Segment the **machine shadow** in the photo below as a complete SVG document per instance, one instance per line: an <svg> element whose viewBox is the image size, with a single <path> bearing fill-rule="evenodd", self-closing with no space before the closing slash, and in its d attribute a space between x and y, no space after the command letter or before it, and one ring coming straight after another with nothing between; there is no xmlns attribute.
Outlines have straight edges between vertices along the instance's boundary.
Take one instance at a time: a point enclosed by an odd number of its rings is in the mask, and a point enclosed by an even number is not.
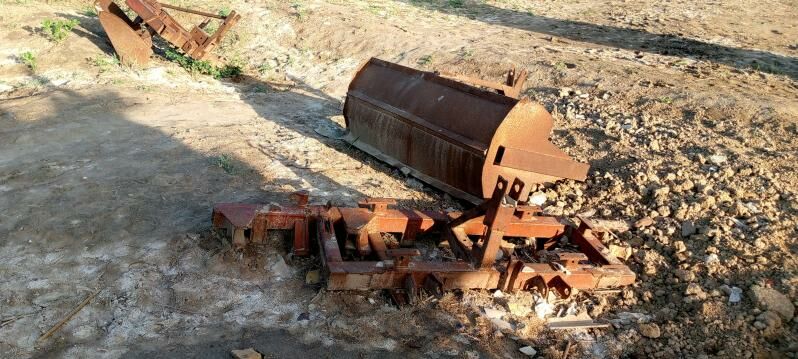
<svg viewBox="0 0 798 359"><path fill-rule="evenodd" d="M352 159L359 166L329 171L323 168L315 168L311 162L306 166L298 166L294 160L276 152L260 151L266 155L290 167L297 177L320 183L322 188L338 192L344 191L355 194L346 198L332 196L333 201L340 201L342 205L351 206L355 205L357 200L371 197L352 185L342 185L340 177L334 175L337 170L341 173L361 170L364 166L386 175L404 184L429 194L432 198L426 201L397 199L398 206L407 207L441 207L440 200L444 195L441 191L407 178L399 171L363 152L340 139L346 129L332 118L343 115L343 102L309 85L297 78L290 78L291 85L272 83L246 74L236 78L239 97L264 119L283 127L314 142ZM377 189L381 184L372 182L373 179L367 179L364 183L354 185ZM300 189L296 183L288 183ZM311 192L311 202L315 193Z"/></svg>
<svg viewBox="0 0 798 359"><path fill-rule="evenodd" d="M598 45L669 56L687 57L731 66L743 70L752 69L774 74L783 74L798 80L798 59L761 50L738 48L710 43L672 34L658 34L636 29L630 29L571 20L553 18L497 7L481 2L469 2L465 7L456 7L439 5L435 2L407 0L395 0L411 5L434 11L471 18L488 24L509 27Z"/></svg>

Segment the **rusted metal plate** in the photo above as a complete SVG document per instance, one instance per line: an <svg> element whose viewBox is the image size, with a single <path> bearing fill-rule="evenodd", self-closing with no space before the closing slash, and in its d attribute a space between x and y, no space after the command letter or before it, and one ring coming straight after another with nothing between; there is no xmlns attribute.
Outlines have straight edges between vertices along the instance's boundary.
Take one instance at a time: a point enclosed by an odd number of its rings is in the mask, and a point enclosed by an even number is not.
<svg viewBox="0 0 798 359"><path fill-rule="evenodd" d="M122 13L124 17L120 17L116 11L98 11L98 17L111 43L123 64L130 65L143 65L149 62L149 58L153 53L151 40L147 37L142 37L141 33L137 32L131 27L129 18ZM115 4L111 3L111 8L118 9Z"/></svg>
<svg viewBox="0 0 798 359"><path fill-rule="evenodd" d="M412 175L455 196L477 203L491 196L499 176L518 179L528 184L550 182L565 178L585 180L589 165L575 161L548 141L553 122L545 108L526 99L517 99L484 90L440 76L373 58L360 68L349 86L344 111L348 133L345 139L356 147L396 167L407 167Z"/></svg>

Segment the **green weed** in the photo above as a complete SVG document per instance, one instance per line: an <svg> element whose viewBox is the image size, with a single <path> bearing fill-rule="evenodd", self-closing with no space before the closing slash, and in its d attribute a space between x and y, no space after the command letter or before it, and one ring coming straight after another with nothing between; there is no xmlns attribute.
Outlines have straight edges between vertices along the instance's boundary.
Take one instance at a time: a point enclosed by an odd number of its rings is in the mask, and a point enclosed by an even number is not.
<svg viewBox="0 0 798 359"><path fill-rule="evenodd" d="M235 166L232 157L226 154L222 154L214 159L214 165L224 170L228 174L233 174L235 171Z"/></svg>
<svg viewBox="0 0 798 359"><path fill-rule="evenodd" d="M204 75L208 75L218 79L235 77L242 74L242 69L240 65L234 64L227 64L222 67L217 67L207 61L201 60L195 60L172 49L167 49L165 54L167 59L175 62L192 74L195 75L199 74Z"/></svg>
<svg viewBox="0 0 798 359"><path fill-rule="evenodd" d="M448 6L457 8L461 8L465 6L465 1L463 0L448 0L447 3Z"/></svg>
<svg viewBox="0 0 798 359"><path fill-rule="evenodd" d="M420 65L427 65L431 63L433 58L432 55L426 55L419 58L420 59L416 62Z"/></svg>
<svg viewBox="0 0 798 359"><path fill-rule="evenodd" d="M95 66L99 68L100 74L108 71L115 67L119 66L120 62L117 56L115 55L113 56L101 56L95 57L91 59L91 63Z"/></svg>
<svg viewBox="0 0 798 359"><path fill-rule="evenodd" d="M89 17L97 17L98 15L96 9L93 5L89 5L84 8L82 12L83 15Z"/></svg>
<svg viewBox="0 0 798 359"><path fill-rule="evenodd" d="M21 53L19 57L20 61L28 67L31 71L35 72L37 69L37 60L36 56L33 52L29 51L28 51Z"/></svg>
<svg viewBox="0 0 798 359"><path fill-rule="evenodd" d="M663 96L658 99L659 102L665 104L670 104L674 101L673 100L671 97L667 96Z"/></svg>
<svg viewBox="0 0 798 359"><path fill-rule="evenodd" d="M42 22L42 30L43 32L49 40L54 42L59 43L66 39L69 35L73 28L79 24L79 21L74 19L68 20L59 20L47 19Z"/></svg>

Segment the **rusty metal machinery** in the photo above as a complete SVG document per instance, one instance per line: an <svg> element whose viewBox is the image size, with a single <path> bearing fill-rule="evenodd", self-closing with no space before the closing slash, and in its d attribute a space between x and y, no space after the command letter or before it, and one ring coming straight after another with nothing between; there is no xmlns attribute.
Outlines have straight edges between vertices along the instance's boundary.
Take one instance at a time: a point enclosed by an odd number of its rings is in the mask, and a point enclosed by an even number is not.
<svg viewBox="0 0 798 359"><path fill-rule="evenodd" d="M455 289L498 289L509 291L536 289L547 293L550 287L562 297L569 297L572 289L586 290L616 288L634 283L635 274L609 251L601 242L607 231L582 218L579 227L568 226L557 218L541 215L540 208L526 204L529 191L525 183L516 179L512 184L499 176L491 197L465 213L391 209L392 199L368 199L360 202L358 208L336 207L329 205L308 205L307 193L298 193L296 204L289 206L246 204L219 204L213 208L213 226L227 234L237 248L265 241L268 230L292 231L295 255L308 255L314 243L317 247L327 275L327 288L331 290L354 290L387 289L411 300L419 290L435 293ZM453 253L450 259L427 260L416 245L421 237L432 238Z"/></svg>
<svg viewBox="0 0 798 359"><path fill-rule="evenodd" d="M445 72L435 72L439 75L443 77L473 85L494 90L498 93L512 98L519 99L528 74L528 73L525 69L518 73L515 66L508 71L506 81L503 83L498 83L464 75Z"/></svg>
<svg viewBox="0 0 798 359"><path fill-rule="evenodd" d="M240 20L240 16L234 10L225 16L164 4L154 0L126 0L127 7L139 16L131 20L119 6L111 0L98 0L96 4L99 20L122 63L141 65L147 64L153 52L151 35L156 34L169 42L191 58L198 60L206 59L216 61L210 53L220 42L229 29ZM189 30L183 27L164 9L169 9L199 15L205 18L203 22ZM204 31L212 19L222 20L221 24L213 34L209 34Z"/></svg>
<svg viewBox="0 0 798 359"><path fill-rule="evenodd" d="M490 197L499 177L517 178L527 184L551 182L564 178L584 180L590 166L575 161L548 140L554 121L545 108L526 99L516 99L452 80L434 73L424 72L373 58L361 67L350 84L344 108L344 114L348 131L345 140L373 156L455 196L476 203Z"/></svg>

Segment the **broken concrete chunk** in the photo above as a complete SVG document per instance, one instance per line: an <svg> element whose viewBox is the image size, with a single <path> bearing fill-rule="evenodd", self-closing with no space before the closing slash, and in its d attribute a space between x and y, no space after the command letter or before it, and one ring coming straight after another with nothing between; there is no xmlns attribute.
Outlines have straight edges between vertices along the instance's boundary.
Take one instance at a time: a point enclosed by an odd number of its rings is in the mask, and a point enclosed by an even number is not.
<svg viewBox="0 0 798 359"><path fill-rule="evenodd" d="M256 351L252 348L246 348L248 349L236 350L231 351L233 358L238 359L262 359L262 355Z"/></svg>
<svg viewBox="0 0 798 359"><path fill-rule="evenodd" d="M643 217L634 223L634 227L637 228L644 228L650 226L654 223L654 220L650 217Z"/></svg>
<svg viewBox="0 0 798 359"><path fill-rule="evenodd" d="M534 357L537 353L537 351L533 348L529 346L526 346L519 349L520 352L530 357Z"/></svg>
<svg viewBox="0 0 798 359"><path fill-rule="evenodd" d="M795 309L793 304L786 295L783 294L774 289L757 285L751 286L751 296L759 307L778 313L780 317L786 321L789 321L793 319Z"/></svg>
<svg viewBox="0 0 798 359"><path fill-rule="evenodd" d="M512 331L513 329L513 325L508 322L504 320L497 318L491 318L490 321L497 330L502 331Z"/></svg>
<svg viewBox="0 0 798 359"><path fill-rule="evenodd" d="M490 319L499 318L503 317L506 313L506 312L487 307L486 307L484 308L483 309L483 313L484 311L486 317Z"/></svg>
<svg viewBox="0 0 798 359"><path fill-rule="evenodd" d="M631 258L632 252L632 248L627 246L620 246L612 244L610 245L609 246L609 250L611 254L612 255L623 260L628 260L630 256Z"/></svg>
<svg viewBox="0 0 798 359"><path fill-rule="evenodd" d="M646 324L639 324L638 328L641 335L645 337L655 339L660 337L661 333L660 329L658 325L653 323L648 323Z"/></svg>

